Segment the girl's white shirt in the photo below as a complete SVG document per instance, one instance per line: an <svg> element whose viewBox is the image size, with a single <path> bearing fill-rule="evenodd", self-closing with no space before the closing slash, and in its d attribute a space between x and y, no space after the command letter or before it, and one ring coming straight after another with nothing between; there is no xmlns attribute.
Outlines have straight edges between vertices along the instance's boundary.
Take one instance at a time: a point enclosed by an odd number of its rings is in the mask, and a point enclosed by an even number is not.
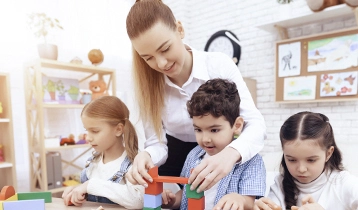
<svg viewBox="0 0 358 210"><path fill-rule="evenodd" d="M115 183L109 180L120 168L122 163L127 155L126 151L124 151L121 157L118 158L105 164L103 162L103 156L101 156L95 160L90 164L89 168L86 173L89 180L87 188L87 193L94 195L99 196L105 197L118 204L128 209L139 209L143 208L143 204L144 202L143 197L144 191L144 187L140 185L133 185L123 177L119 183Z"/></svg>
<svg viewBox="0 0 358 210"><path fill-rule="evenodd" d="M186 45L187 50L192 52L193 58L193 64L192 71L188 80L180 87L171 82L169 78L165 75L165 107L162 114L163 131L161 140L159 140L150 123L144 122L144 128L146 141L144 146L145 150L150 154L153 161L157 166L162 165L167 160L167 140L164 133L166 133L185 142L196 142L192 121L187 110L186 103L198 88L209 79L218 78L228 79L236 83L241 100L240 109L240 114L243 118L245 122L244 130L239 137L237 141L233 141L229 146L239 151L242 157L242 162L245 162L253 157L263 148L266 135L266 129L265 122L263 117L256 107L249 91L241 75L240 71L231 58L222 53L216 52L210 52L198 51Z"/></svg>
<svg viewBox="0 0 358 210"><path fill-rule="evenodd" d="M358 210L358 177L351 174L347 171L333 171L332 173L326 172L322 173L317 179L312 182L307 184L303 184L296 181L295 182L300 192L298 196L297 206L302 206L301 200L306 195L310 194L316 202L322 206L326 210ZM271 185L270 191L268 197L269 198L283 209L285 209L284 194L282 188L282 183L283 177L279 174L275 179L275 184Z"/></svg>

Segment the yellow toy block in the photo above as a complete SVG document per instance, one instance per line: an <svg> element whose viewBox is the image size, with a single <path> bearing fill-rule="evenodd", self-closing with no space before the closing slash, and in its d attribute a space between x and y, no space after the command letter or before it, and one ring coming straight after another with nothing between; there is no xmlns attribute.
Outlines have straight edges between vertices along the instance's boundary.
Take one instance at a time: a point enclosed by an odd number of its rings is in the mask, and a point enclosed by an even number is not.
<svg viewBox="0 0 358 210"><path fill-rule="evenodd" d="M17 192L16 194L7 199L6 201L14 201L18 200L18 197Z"/></svg>

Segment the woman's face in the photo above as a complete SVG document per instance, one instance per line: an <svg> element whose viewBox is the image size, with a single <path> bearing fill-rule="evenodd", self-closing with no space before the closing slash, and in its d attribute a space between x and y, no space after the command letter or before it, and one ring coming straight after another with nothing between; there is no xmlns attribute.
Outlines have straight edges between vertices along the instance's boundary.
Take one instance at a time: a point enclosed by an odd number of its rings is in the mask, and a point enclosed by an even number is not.
<svg viewBox="0 0 358 210"><path fill-rule="evenodd" d="M142 34L138 37L131 40L134 48L142 59L153 69L166 75L171 78L175 78L182 74L185 64L185 57L187 52L181 38L184 38L184 30L180 22L177 23L177 27L174 31L160 21L151 28Z"/></svg>

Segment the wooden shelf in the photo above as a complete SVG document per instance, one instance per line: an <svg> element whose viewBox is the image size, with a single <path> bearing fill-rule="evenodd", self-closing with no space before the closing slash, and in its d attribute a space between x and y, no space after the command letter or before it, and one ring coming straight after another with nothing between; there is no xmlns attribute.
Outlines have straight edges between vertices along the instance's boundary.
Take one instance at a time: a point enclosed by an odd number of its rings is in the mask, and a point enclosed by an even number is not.
<svg viewBox="0 0 358 210"><path fill-rule="evenodd" d="M69 108L82 109L84 106L84 104L48 104L44 103L43 106L44 108L59 109L65 109Z"/></svg>
<svg viewBox="0 0 358 210"><path fill-rule="evenodd" d="M78 145L70 145L66 146L52 147L46 148L46 151L55 151L66 150L70 149L85 148L89 148L92 146L89 144L80 144Z"/></svg>
<svg viewBox="0 0 358 210"><path fill-rule="evenodd" d="M294 16L289 19L285 19L283 20L281 19L268 22L262 24L256 25L256 27L269 32L275 32L277 27L287 28L289 27L293 27L325 20L352 15L354 15L354 8L350 7L345 4L341 4L335 6L329 7L322 11L318 12L308 11L297 16Z"/></svg>
<svg viewBox="0 0 358 210"><path fill-rule="evenodd" d="M4 162L0 162L0 189L4 186L9 185L13 186L16 191L17 187L16 168L14 142L12 113L11 96L10 76L8 73L4 73L0 72L0 101L2 105L2 111L0 121L0 145L2 145L3 154Z"/></svg>
<svg viewBox="0 0 358 210"><path fill-rule="evenodd" d="M55 109L55 113L59 109L82 109L85 104L69 104L49 103L43 102L43 76L78 80L79 83L87 87L90 80L104 79L107 85L107 89L112 95L116 96L116 70L98 66L77 64L44 59L37 59L24 64L25 97L28 137L29 152L30 176L30 191L41 191L62 192L64 188L49 189L48 185L51 177L48 177L48 165L47 158L49 152L55 152L71 150L83 148L82 150L70 157L61 157L62 172L69 167L73 168L77 171L81 171L85 167L85 162L76 164L77 160L88 153L92 148L90 144L73 145L65 146L45 147L45 119L49 117L48 109ZM55 125L50 125L46 128L51 131Z"/></svg>
<svg viewBox="0 0 358 210"><path fill-rule="evenodd" d="M13 164L8 162L0 162L0 168L9 168L13 167Z"/></svg>
<svg viewBox="0 0 358 210"><path fill-rule="evenodd" d="M0 118L0 123L6 123L10 122L10 119L6 118Z"/></svg>

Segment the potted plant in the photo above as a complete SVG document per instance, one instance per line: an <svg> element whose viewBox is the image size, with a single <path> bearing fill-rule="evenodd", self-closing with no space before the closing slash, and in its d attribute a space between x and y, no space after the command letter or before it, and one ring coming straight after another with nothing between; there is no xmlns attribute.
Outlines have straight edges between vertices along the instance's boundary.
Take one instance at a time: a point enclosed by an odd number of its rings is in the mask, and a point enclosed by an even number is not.
<svg viewBox="0 0 358 210"><path fill-rule="evenodd" d="M65 93L68 91L64 89L66 88L65 87L62 81L60 79L56 84L56 89L58 92L58 97L60 101L65 101Z"/></svg>
<svg viewBox="0 0 358 210"><path fill-rule="evenodd" d="M277 0L278 3L283 4L287 4L293 2L293 0Z"/></svg>
<svg viewBox="0 0 358 210"><path fill-rule="evenodd" d="M56 100L55 95L56 90L56 86L55 82L54 82L50 80L49 79L45 87L45 88L48 92L50 95L51 100Z"/></svg>
<svg viewBox="0 0 358 210"><path fill-rule="evenodd" d="M68 89L68 93L70 97L72 100L73 101L78 101L79 89L80 88L71 85L69 91Z"/></svg>
<svg viewBox="0 0 358 210"><path fill-rule="evenodd" d="M57 60L58 54L58 49L56 45L48 43L47 37L52 29L63 29L63 27L62 27L57 19L48 17L45 13L33 13L28 15L29 19L29 25L32 30L34 30L34 35L38 38L43 39L43 43L37 45L40 58L44 58L48 59Z"/></svg>

